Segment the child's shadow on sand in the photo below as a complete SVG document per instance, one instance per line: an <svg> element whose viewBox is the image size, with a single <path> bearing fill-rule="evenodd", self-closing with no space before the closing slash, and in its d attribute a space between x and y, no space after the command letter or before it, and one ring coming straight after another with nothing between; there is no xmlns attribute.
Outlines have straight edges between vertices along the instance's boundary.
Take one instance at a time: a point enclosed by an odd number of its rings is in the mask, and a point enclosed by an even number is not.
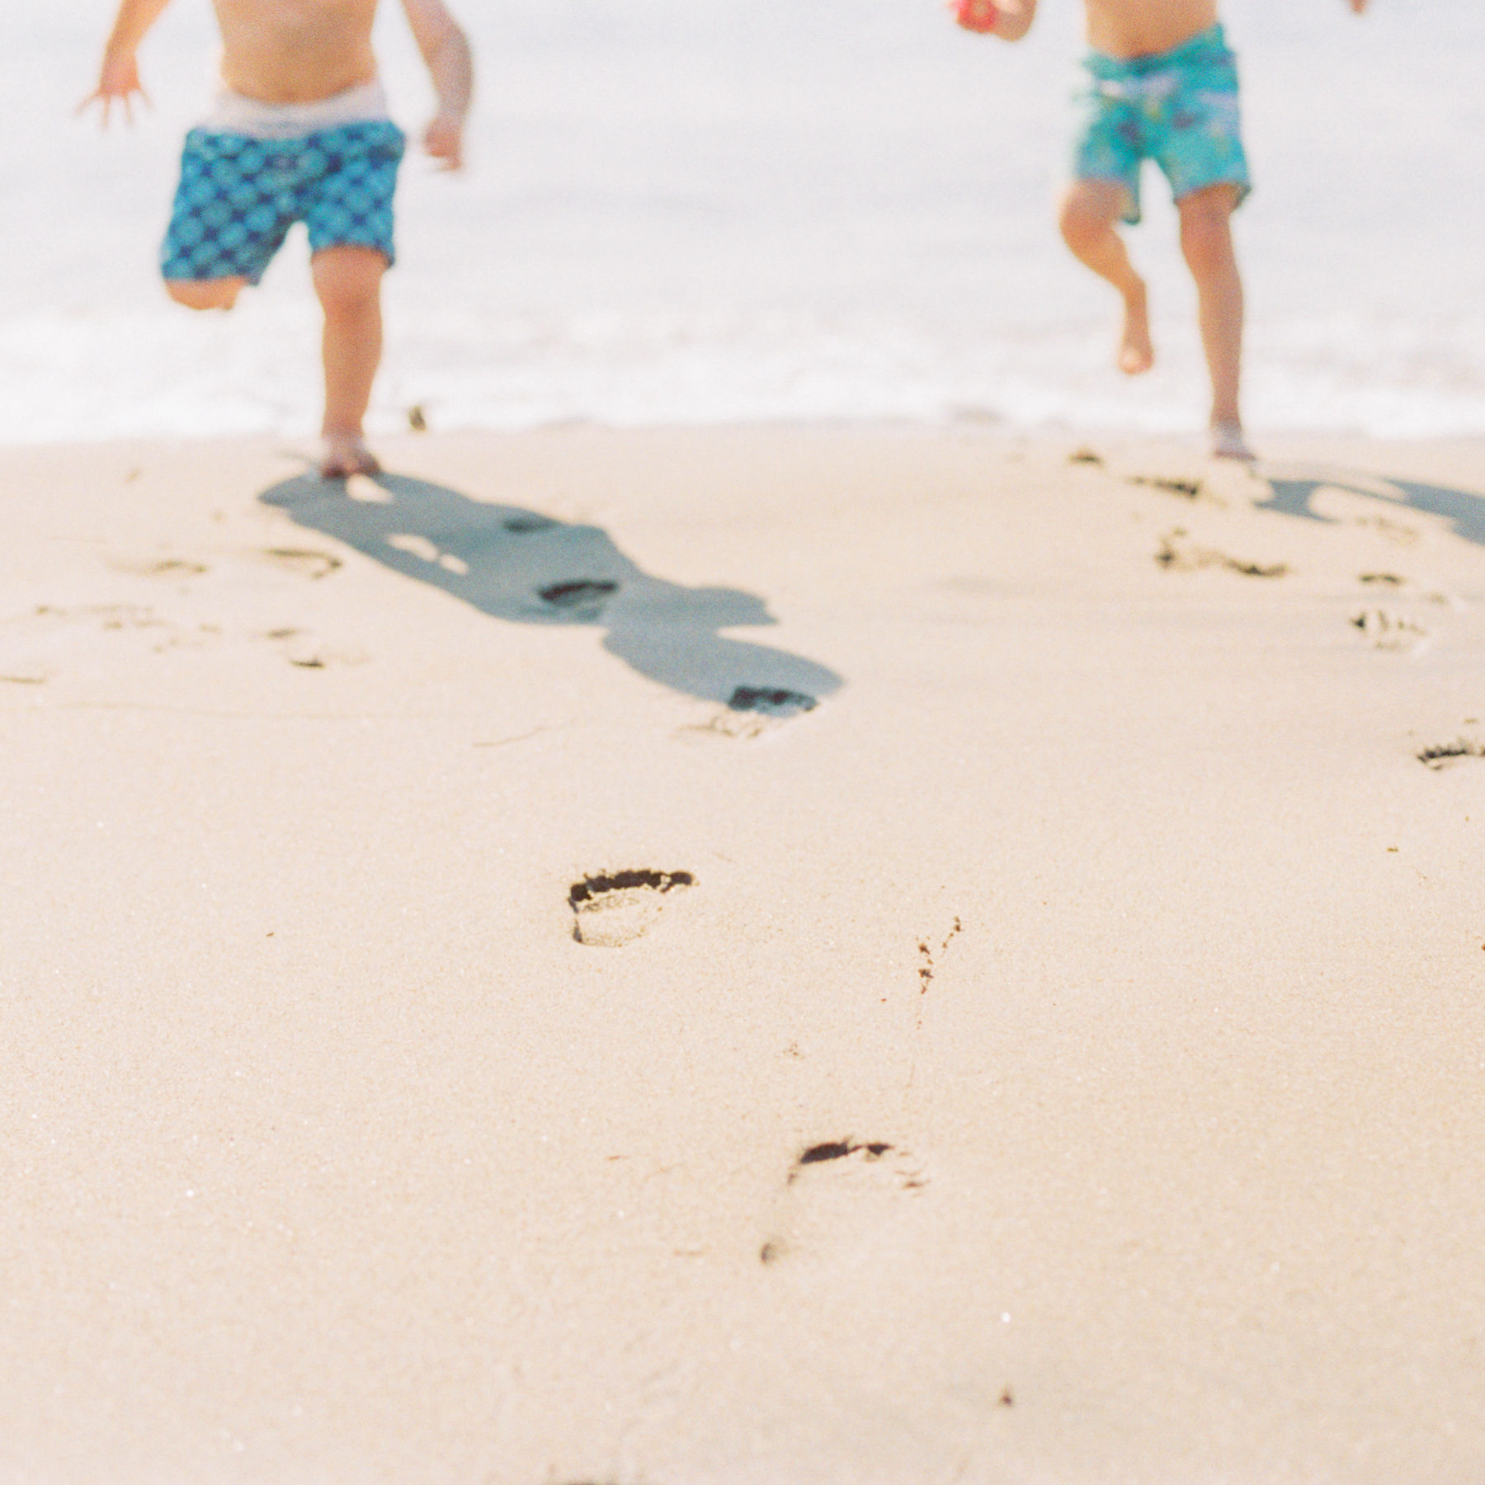
<svg viewBox="0 0 1485 1485"><path fill-rule="evenodd" d="M1322 514L1310 504L1316 492L1328 487L1370 497L1399 509L1442 517L1449 521L1454 533L1470 543L1485 545L1485 497L1466 491L1409 480L1381 477L1352 470L1328 469L1265 472L1264 477L1270 488L1270 497L1257 503L1255 508L1328 524L1336 524L1336 519Z"/></svg>
<svg viewBox="0 0 1485 1485"><path fill-rule="evenodd" d="M385 472L373 478L383 500L351 499L344 483L305 474L263 490L258 500L285 511L298 525L336 539L400 573L434 585L493 617L520 623L605 625L604 647L646 677L700 699L745 706L760 696L786 711L803 709L840 688L841 678L826 667L788 653L723 637L724 628L775 624L763 599L742 591L720 588L689 588L647 575L618 549L606 531L593 526L565 524L532 510L477 501L446 486Z"/></svg>

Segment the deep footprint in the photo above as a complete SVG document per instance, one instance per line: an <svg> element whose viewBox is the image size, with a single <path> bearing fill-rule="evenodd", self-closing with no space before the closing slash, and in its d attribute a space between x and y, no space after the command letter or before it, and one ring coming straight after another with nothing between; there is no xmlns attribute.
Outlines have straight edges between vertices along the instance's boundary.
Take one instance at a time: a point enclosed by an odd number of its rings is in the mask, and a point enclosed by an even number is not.
<svg viewBox="0 0 1485 1485"><path fill-rule="evenodd" d="M618 582L605 580L574 580L551 585L538 591L540 598L551 607L565 611L597 611L605 601L618 591Z"/></svg>
<svg viewBox="0 0 1485 1485"><path fill-rule="evenodd" d="M906 1191L920 1190L926 1183L926 1179L908 1152L890 1143L881 1141L860 1141L850 1136L840 1139L822 1142L806 1147L795 1160L786 1181L787 1186L794 1186L805 1173L818 1166L832 1165L844 1171L862 1167L879 1166L878 1179Z"/></svg>
<svg viewBox="0 0 1485 1485"><path fill-rule="evenodd" d="M847 1140L821 1143L807 1148L798 1158L788 1178L788 1184L793 1184L801 1169L810 1165L845 1159L864 1151L867 1160L877 1160L894 1148L886 1142L859 1143Z"/></svg>
<svg viewBox="0 0 1485 1485"><path fill-rule="evenodd" d="M1452 742L1426 747L1415 755L1419 761L1437 772L1457 760L1465 758L1485 758L1485 743L1464 739L1457 739Z"/></svg>
<svg viewBox="0 0 1485 1485"><path fill-rule="evenodd" d="M770 717L787 718L812 711L818 704L817 699L806 694L784 689L737 686L728 701L728 708L735 712L751 712Z"/></svg>
<svg viewBox="0 0 1485 1485"><path fill-rule="evenodd" d="M631 870L608 874L590 875L572 886L567 899L576 919L573 932L576 942L595 947L620 947L644 935L658 918L667 895L695 885L694 875L685 871Z"/></svg>

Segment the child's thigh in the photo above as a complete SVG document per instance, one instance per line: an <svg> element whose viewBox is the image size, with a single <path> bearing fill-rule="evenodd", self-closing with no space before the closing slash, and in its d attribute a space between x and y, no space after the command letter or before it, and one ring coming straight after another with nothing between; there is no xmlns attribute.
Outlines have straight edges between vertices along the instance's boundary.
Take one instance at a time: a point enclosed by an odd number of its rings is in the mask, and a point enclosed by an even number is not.
<svg viewBox="0 0 1485 1485"><path fill-rule="evenodd" d="M1196 78L1183 87L1165 112L1151 152L1168 179L1177 202L1219 185L1231 186L1236 192L1236 206L1251 190L1250 173L1242 140L1239 97L1235 81Z"/></svg>
<svg viewBox="0 0 1485 1485"><path fill-rule="evenodd" d="M389 267L395 260L393 200L404 141L401 131L388 120L343 126L316 140L323 164L311 188L305 191L302 207L312 253L317 255L334 247L362 247L380 252Z"/></svg>
<svg viewBox="0 0 1485 1485"><path fill-rule="evenodd" d="M292 213L286 211L266 142L248 137L193 130L187 137L182 156L180 179L161 253L161 273L170 282L205 282L233 278L256 284L281 245L292 222Z"/></svg>
<svg viewBox="0 0 1485 1485"><path fill-rule="evenodd" d="M1079 95L1076 101L1076 126L1070 171L1076 183L1110 183L1121 189L1121 204L1118 215L1131 224L1140 221L1140 169L1147 150L1139 111L1128 101L1108 96L1095 88Z"/></svg>

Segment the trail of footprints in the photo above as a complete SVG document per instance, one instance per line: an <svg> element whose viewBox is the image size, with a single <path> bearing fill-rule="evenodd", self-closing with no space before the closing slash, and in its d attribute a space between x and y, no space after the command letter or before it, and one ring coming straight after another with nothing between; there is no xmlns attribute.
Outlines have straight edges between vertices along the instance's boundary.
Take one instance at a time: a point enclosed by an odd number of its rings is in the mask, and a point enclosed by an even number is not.
<svg viewBox="0 0 1485 1485"><path fill-rule="evenodd" d="M1235 557L1220 549L1197 544L1185 527L1173 527L1162 535L1154 559L1157 565L1170 572L1190 572L1218 568L1251 578L1272 579L1285 577L1290 571L1288 564ZM1430 638L1430 629L1414 615L1391 607L1373 604L1351 614L1350 622L1375 649L1411 653L1421 648ZM1142 475L1126 476L1126 484L1157 490L1191 503L1203 501L1224 507L1228 503L1207 488L1201 479ZM1399 545L1411 545L1419 539L1418 529L1381 515L1355 518L1354 524L1370 528ZM1363 585L1394 592L1409 588L1408 580L1390 572L1360 573L1358 580ZM1069 463L1104 467L1104 459L1094 450L1084 447L1069 455ZM1445 606L1452 601L1444 594L1429 593L1424 601Z"/></svg>
<svg viewBox="0 0 1485 1485"><path fill-rule="evenodd" d="M1154 558L1157 565L1169 572L1194 572L1206 569L1222 569L1250 578L1275 579L1287 576L1291 569L1283 562L1266 563L1233 556L1217 548L1199 545L1184 527L1172 527L1161 536ZM1408 609L1383 602L1370 602L1351 611L1347 621L1372 648L1386 652L1415 655L1431 641L1432 627ZM1460 600L1443 591L1419 591L1409 579L1397 573L1381 570L1358 573L1357 584L1381 598L1383 594L1439 608L1459 608ZM1440 771L1464 760L1485 759L1485 738L1462 734L1421 748L1413 756L1431 770ZM1207 489L1201 479L1135 475L1124 477L1127 484L1156 490L1191 503L1206 501L1222 506L1227 503ZM1352 525L1368 528L1400 548L1416 545L1422 533L1415 527L1381 514L1350 518ZM1068 455L1068 463L1104 468L1106 460L1092 448L1082 447ZM1479 726L1476 718L1466 718L1465 726Z"/></svg>
<svg viewBox="0 0 1485 1485"><path fill-rule="evenodd" d="M923 1190L928 1180L919 1161L892 1142L847 1136L814 1143L801 1150L788 1172L772 1232L758 1249L759 1262L767 1267L822 1250L870 1225L870 1213ZM692 872L629 869L588 874L568 890L575 941L591 948L620 948L649 933L673 899L697 883ZM734 736L752 736L767 721L801 715L815 708L815 698L784 689L738 685L712 728ZM1155 561L1172 571L1193 571L1216 566L1253 578L1282 578L1289 570L1286 564L1247 561L1192 542L1184 528L1174 528L1163 537ZM595 618L618 584L594 579L576 579L540 590L540 599L554 609ZM1362 611L1350 621L1379 648L1408 648L1424 636L1423 627L1379 606ZM1436 769L1463 757L1485 757L1485 744L1463 739L1423 749L1417 757ZM1199 482L1140 478L1135 480L1192 502L1206 497ZM1404 587L1405 580L1390 573L1361 574L1360 583L1383 590ZM931 956L919 971L923 991L932 975ZM1007 1408L1015 1403L1009 1386L998 1401ZM1097 462L1097 455L1076 455L1081 462Z"/></svg>
<svg viewBox="0 0 1485 1485"><path fill-rule="evenodd" d="M198 648L218 642L222 635L222 627L207 622L187 626L165 618L148 605L116 603L67 607L49 604L37 605L28 613L0 621L0 683L45 686L67 667L69 643L83 630L140 637L152 652L162 654L178 648Z"/></svg>
<svg viewBox="0 0 1485 1485"><path fill-rule="evenodd" d="M150 631L150 647L156 654L183 647L201 647L226 638L223 625L207 622L192 624L164 615L152 604L119 603L76 607L38 605L30 614L0 621L0 684L44 685L57 674L58 664L37 652L48 648L47 637L62 629L96 625L102 631ZM756 737L782 722L815 709L817 698L780 687L738 684L723 707L705 725L682 730L746 739ZM602 618L605 606L621 590L618 581L592 577L577 577L544 586L534 595L545 609L568 620L595 622ZM298 669L322 670L334 665L364 663L368 656L358 651L330 648L301 626L284 624L254 635L277 645L286 662ZM311 582L321 581L344 567L340 556L312 547L274 546L256 550L251 556ZM108 565L116 572L133 577L186 584L211 572L206 562L169 555L159 558L112 560ZM506 519L504 527L517 535L542 531L555 524L545 517L529 513ZM422 550L422 538L391 538L391 545L433 559L439 554ZM447 566L456 559L438 558Z"/></svg>
<svg viewBox="0 0 1485 1485"><path fill-rule="evenodd" d="M1272 579L1285 577L1291 569L1284 563L1266 563L1236 558L1219 549L1197 545L1184 528L1174 528L1162 536L1154 561L1168 572L1193 572L1211 568L1225 569L1246 577ZM1369 605L1353 612L1348 621L1376 650L1414 654L1430 640L1432 630L1411 613L1387 605ZM1393 592L1409 587L1407 580L1393 573L1362 573L1357 580L1362 585ZM1424 600L1434 605L1448 605L1451 600L1442 593L1429 593ZM1181 483L1139 480L1132 483L1171 484ZM1186 490L1200 487L1182 486Z"/></svg>
<svg viewBox="0 0 1485 1485"><path fill-rule="evenodd" d="M156 603L116 602L78 605L38 604L27 613L0 620L0 684L44 685L66 668L68 643L87 631L142 637L152 653L161 654L180 649L197 649L220 643L228 637L224 624L202 620L193 623L162 611ZM253 636L278 644L288 663L300 668L321 669L332 663L359 663L363 654L326 649L299 627L281 626ZM155 559L117 559L108 563L112 570L126 576L185 585L211 572L207 563L174 556ZM328 552L298 547L272 547L253 552L255 558L314 582L330 575L343 566L340 558Z"/></svg>

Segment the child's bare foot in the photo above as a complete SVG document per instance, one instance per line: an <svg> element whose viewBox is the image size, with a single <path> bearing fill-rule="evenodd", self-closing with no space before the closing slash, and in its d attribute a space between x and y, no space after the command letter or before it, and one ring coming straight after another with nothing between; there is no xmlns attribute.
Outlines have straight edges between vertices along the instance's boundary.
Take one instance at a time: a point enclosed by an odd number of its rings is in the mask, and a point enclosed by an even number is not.
<svg viewBox="0 0 1485 1485"><path fill-rule="evenodd" d="M1119 369L1129 376L1139 375L1149 370L1154 362L1154 352L1149 330L1146 291L1142 283L1125 295L1125 311L1117 362Z"/></svg>
<svg viewBox="0 0 1485 1485"><path fill-rule="evenodd" d="M344 479L356 475L374 475L381 472L380 463L367 447L360 433L326 433L323 438L323 446L318 468L322 479Z"/></svg>
<svg viewBox="0 0 1485 1485"><path fill-rule="evenodd" d="M1235 420L1214 420L1210 432L1212 457L1250 462L1256 457L1247 444L1241 424Z"/></svg>

